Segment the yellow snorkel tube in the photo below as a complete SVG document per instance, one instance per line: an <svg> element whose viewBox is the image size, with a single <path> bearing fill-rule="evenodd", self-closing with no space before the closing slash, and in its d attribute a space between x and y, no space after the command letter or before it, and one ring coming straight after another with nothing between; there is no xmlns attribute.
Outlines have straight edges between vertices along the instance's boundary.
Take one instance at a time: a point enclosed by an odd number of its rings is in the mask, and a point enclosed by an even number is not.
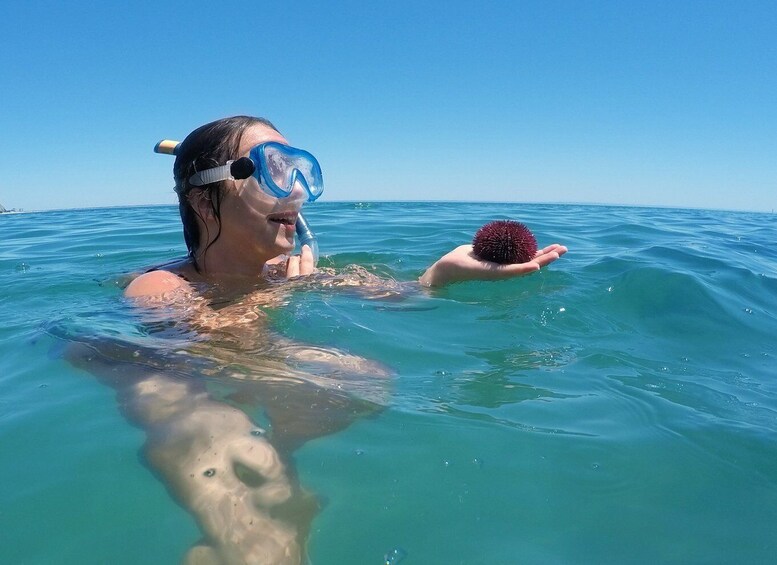
<svg viewBox="0 0 777 565"><path fill-rule="evenodd" d="M176 155L176 151L181 142L170 140L165 139L160 141L155 145L154 150L155 153L172 155Z"/></svg>
<svg viewBox="0 0 777 565"><path fill-rule="evenodd" d="M319 253L317 240L314 234L310 228L302 213L299 213L295 226L296 235L300 245L300 249L304 245L308 245L312 252L315 263L319 258ZM177 155L177 150L181 143L174 140L163 139L154 146L154 152L160 154L173 155Z"/></svg>

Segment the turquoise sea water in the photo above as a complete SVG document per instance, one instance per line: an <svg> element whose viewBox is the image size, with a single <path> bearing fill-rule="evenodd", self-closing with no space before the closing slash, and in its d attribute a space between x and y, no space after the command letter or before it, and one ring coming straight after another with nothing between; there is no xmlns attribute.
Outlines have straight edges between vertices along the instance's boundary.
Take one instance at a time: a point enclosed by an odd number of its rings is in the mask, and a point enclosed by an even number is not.
<svg viewBox="0 0 777 565"><path fill-rule="evenodd" d="M486 220L509 217L529 224L542 245L560 241L571 249L564 258L531 277L500 283L467 283L432 292L410 290L399 300L370 299L358 293L308 286L295 292L284 307L267 310L275 331L297 342L347 351L390 367L390 390L379 409L349 418L349 426L307 441L292 454L298 482L322 504L309 529L308 555L315 564L586 563L770 563L777 552L777 257L775 215L715 211L554 205L414 203L321 203L306 213L319 238L323 264L340 270L357 263L382 276L411 281L438 256L469 239ZM120 294L125 274L182 254L183 246L175 207L149 207L46 212L0 216L0 527L0 563L177 563L201 535L192 517L171 496L140 454L146 433L123 418L114 390L94 377L89 366L74 367L63 352L71 340L143 341L144 351L166 351L165 338L147 330ZM204 382L212 395L231 401L258 423L264 418L262 395L243 392L239 403L229 390L244 387L189 363L176 369L181 378ZM210 352L246 373L257 359L233 343L213 343ZM306 418L317 415L314 403L304 406ZM130 363L149 363L144 353Z"/></svg>

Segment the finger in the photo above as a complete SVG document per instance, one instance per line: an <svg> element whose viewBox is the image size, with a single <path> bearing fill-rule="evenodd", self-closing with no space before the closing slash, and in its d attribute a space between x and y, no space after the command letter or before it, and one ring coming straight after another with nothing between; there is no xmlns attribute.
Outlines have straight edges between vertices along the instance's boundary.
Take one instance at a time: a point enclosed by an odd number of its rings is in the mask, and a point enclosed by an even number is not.
<svg viewBox="0 0 777 565"><path fill-rule="evenodd" d="M300 273L300 257L296 255L289 257L287 264L287 269L286 274L287 278L297 277Z"/></svg>
<svg viewBox="0 0 777 565"><path fill-rule="evenodd" d="M565 246L555 243L537 251L535 254L535 258L553 251L559 252L559 256L564 254L568 250Z"/></svg>
<svg viewBox="0 0 777 565"><path fill-rule="evenodd" d="M523 276L533 273L541 268L540 264L539 264L536 259L525 263L517 264L504 265L496 272L504 278Z"/></svg>
<svg viewBox="0 0 777 565"><path fill-rule="evenodd" d="M557 260L561 255L567 251L565 247L555 244L540 251L533 260L525 263L506 265L502 267L501 274L507 277L527 275L540 269Z"/></svg>
<svg viewBox="0 0 777 565"><path fill-rule="evenodd" d="M281 263L285 261L287 257L285 254L281 254L271 259L266 262L267 265L273 265Z"/></svg>
<svg viewBox="0 0 777 565"><path fill-rule="evenodd" d="M299 269L301 275L307 275L312 273L314 269L315 265L315 261L311 247L306 244L301 247L301 252Z"/></svg>
<svg viewBox="0 0 777 565"><path fill-rule="evenodd" d="M535 262L540 268L545 266L553 262L558 259L560 255L557 251L552 251L535 258L533 262Z"/></svg>

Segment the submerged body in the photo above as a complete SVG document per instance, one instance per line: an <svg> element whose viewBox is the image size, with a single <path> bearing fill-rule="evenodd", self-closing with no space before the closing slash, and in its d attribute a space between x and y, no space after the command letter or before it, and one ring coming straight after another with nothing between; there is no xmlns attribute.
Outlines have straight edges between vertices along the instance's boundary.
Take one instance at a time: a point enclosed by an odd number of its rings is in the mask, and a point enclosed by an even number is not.
<svg viewBox="0 0 777 565"><path fill-rule="evenodd" d="M197 518L205 540L190 552L192 562L233 563L299 563L303 561L305 540L315 509L295 481L293 468L289 465L291 451L306 440L345 427L357 416L379 410L388 371L376 363L331 349L288 346L282 363L327 366L324 371L293 371L289 380L287 369L279 368L280 381L294 384L277 395L278 380L264 377L254 390L255 399L266 409L275 430L268 438L251 435L252 423L243 412L154 371L135 375L119 387L130 418L148 431L147 460L167 482L178 500ZM279 195L263 189L256 176L232 178L229 163L248 158L258 166L262 147L289 144L268 121L239 117L202 126L183 141L174 166L177 192L189 255L183 260L143 273L128 285L124 294L141 307L163 307L171 316L213 342L223 340L284 342L268 328L259 308L282 304L294 285L283 280L301 281L315 273L315 257L309 245L302 245L300 255L293 255L295 228L303 202L319 196L310 192L316 181L287 169L288 192ZM475 258L469 245L456 248L429 267L415 284L418 289L474 279L502 279L531 273L554 261L567 250L554 244L538 252L531 260L519 265L499 265ZM357 286L374 296L395 291L397 284L365 273L352 277L312 278L310 284ZM321 374L354 375L330 388ZM315 158L299 150L289 150L314 163ZM363 397L355 410L353 392ZM311 393L318 399L313 403L305 401ZM229 361L214 364L229 368ZM334 413L334 425L326 424Z"/></svg>

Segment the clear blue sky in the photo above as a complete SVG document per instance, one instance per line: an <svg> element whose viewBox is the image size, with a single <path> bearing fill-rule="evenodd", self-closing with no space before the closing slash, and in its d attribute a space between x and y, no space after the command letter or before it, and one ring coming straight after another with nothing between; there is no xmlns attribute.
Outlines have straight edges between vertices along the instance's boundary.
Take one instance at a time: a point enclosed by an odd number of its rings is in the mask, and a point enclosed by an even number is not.
<svg viewBox="0 0 777 565"><path fill-rule="evenodd" d="M0 0L0 202L7 207L34 209L173 203L171 158L152 154L153 143L164 137L180 138L206 121L243 112L270 118L293 144L316 153L324 170L327 200L442 200L578 202L720 208L769 211L777 209L777 1L631 1L465 2L451 1L299 2L21 2Z"/></svg>

